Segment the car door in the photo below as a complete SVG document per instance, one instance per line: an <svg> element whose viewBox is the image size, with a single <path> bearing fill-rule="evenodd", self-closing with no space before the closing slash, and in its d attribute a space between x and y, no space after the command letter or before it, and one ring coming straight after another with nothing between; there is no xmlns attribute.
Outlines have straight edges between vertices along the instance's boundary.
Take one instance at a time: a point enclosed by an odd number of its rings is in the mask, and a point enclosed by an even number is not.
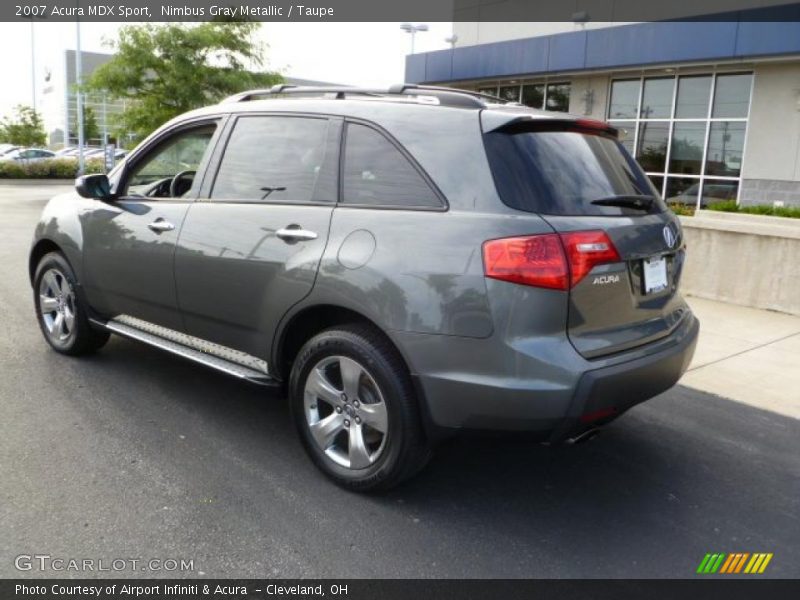
<svg viewBox="0 0 800 600"><path fill-rule="evenodd" d="M199 187L200 179L196 174L202 173L221 130L219 119L207 119L179 125L166 131L136 152L113 183L116 200L105 203L100 203L84 217L84 263L86 296L91 306L106 317L128 315L165 327L181 331L184 325L178 312L174 276L174 253L180 227Z"/></svg>
<svg viewBox="0 0 800 600"><path fill-rule="evenodd" d="M332 212L337 196L338 157L341 119L310 115L283 115L247 114L232 119L228 126L230 133L224 148L220 149L215 178L207 177L200 198L189 209L181 233L176 254L175 275L179 305L189 334L266 360L277 323L287 310L311 291L326 242Z"/></svg>

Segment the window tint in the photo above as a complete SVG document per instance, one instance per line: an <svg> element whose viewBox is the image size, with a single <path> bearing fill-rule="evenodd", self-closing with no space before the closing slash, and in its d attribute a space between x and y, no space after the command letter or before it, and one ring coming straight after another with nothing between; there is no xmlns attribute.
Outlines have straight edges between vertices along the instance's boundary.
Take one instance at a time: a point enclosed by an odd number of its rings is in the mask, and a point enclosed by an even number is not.
<svg viewBox="0 0 800 600"><path fill-rule="evenodd" d="M657 195L650 181L617 140L601 135L569 131L523 131L513 132L492 132L485 136L487 153L498 191L504 203L519 210L551 215L617 215L622 214L641 215L646 213L622 207L595 205L591 201L618 196ZM653 210L664 210L659 200L655 202Z"/></svg>
<svg viewBox="0 0 800 600"><path fill-rule="evenodd" d="M421 207L442 206L440 200L420 174L403 154L383 135L374 129L360 124L350 123L347 127L344 160L343 187L343 202L351 204Z"/></svg>
<svg viewBox="0 0 800 600"><path fill-rule="evenodd" d="M242 117L238 119L226 147L211 195L213 199L233 199L245 201L280 201L305 202L313 200L318 177L324 163L328 123L327 119L273 116L259 117Z"/></svg>
<svg viewBox="0 0 800 600"><path fill-rule="evenodd" d="M159 145L142 159L137 161L127 181L128 193L153 197L170 197L170 184L173 178L180 173L187 173L181 179L180 185L176 186L177 196L184 195L192 186L194 172L197 170L207 150L216 127L215 125L208 125L195 129L187 130L177 133Z"/></svg>

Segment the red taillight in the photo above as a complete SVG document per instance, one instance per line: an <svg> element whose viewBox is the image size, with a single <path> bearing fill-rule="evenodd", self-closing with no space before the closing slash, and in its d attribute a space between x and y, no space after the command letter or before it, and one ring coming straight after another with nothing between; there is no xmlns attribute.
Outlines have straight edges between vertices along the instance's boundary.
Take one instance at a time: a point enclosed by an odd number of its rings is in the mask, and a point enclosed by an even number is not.
<svg viewBox="0 0 800 600"><path fill-rule="evenodd" d="M612 135L616 137L618 134L618 129L602 121L591 119L577 119L574 123L574 127L585 132L597 131Z"/></svg>
<svg viewBox="0 0 800 600"><path fill-rule="evenodd" d="M507 238L487 241L483 245L484 270L487 277L527 285L563 290L567 289L569 277L567 264L563 248L557 234L545 234L532 236Z"/></svg>
<svg viewBox="0 0 800 600"><path fill-rule="evenodd" d="M491 240L483 243L483 256L485 275L490 278L521 284L560 290L566 290L576 285L596 265L606 263L618 262L620 258L612 242L603 231L584 231L559 234L547 234Z"/></svg>
<svg viewBox="0 0 800 600"><path fill-rule="evenodd" d="M560 234L570 266L570 283L572 288L597 265L601 264L619 262L620 258L618 253L612 242L604 231L580 231Z"/></svg>

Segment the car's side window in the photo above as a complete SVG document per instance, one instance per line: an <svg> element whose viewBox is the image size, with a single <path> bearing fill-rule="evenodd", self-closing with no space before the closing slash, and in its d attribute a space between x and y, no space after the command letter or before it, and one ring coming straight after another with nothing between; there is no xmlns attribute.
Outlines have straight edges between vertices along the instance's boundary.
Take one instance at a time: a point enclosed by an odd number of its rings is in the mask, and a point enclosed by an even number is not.
<svg viewBox="0 0 800 600"><path fill-rule="evenodd" d="M315 193L325 161L329 120L325 118L282 116L243 116L238 119L228 140L210 196L212 200L222 201L265 202L310 202L316 198Z"/></svg>
<svg viewBox="0 0 800 600"><path fill-rule="evenodd" d="M399 149L386 137L374 128L357 123L348 123L346 131L344 157L342 191L342 204L405 207L442 207L443 203L421 174Z"/></svg>
<svg viewBox="0 0 800 600"><path fill-rule="evenodd" d="M198 127L182 130L160 143L146 155L136 161L126 178L126 189L122 194L157 198L178 198L187 194L193 186L195 174L204 157L210 149L210 143L216 128L215 124L206 124Z"/></svg>

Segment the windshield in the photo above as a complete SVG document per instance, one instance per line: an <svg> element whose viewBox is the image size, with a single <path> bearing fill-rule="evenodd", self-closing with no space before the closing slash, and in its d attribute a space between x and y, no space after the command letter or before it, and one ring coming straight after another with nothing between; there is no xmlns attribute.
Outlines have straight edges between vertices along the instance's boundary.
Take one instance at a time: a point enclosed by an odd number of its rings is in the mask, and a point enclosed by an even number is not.
<svg viewBox="0 0 800 600"><path fill-rule="evenodd" d="M549 215L639 215L666 210L663 202L643 171L617 140L605 134L570 130L558 131L520 131L512 132L497 131L485 135L485 144L490 164L498 191L504 203L515 209ZM644 211L629 202L614 203L610 198L650 197L655 199Z"/></svg>

